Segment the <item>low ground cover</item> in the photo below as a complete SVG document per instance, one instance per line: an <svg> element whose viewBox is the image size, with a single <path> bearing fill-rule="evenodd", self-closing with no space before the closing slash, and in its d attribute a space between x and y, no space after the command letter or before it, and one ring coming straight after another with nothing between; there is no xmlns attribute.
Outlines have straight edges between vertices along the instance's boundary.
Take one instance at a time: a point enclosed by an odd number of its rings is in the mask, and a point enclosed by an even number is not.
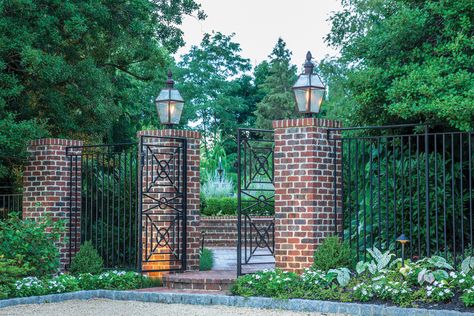
<svg viewBox="0 0 474 316"><path fill-rule="evenodd" d="M307 269L300 275L295 273L278 270L274 271L267 270L238 278L232 289L232 294L246 296L261 296L285 299L290 298L298 298L324 300L332 300L344 302L365 302L386 303L404 307L430 307L451 309L470 310L474 305L474 257L467 257L459 267L454 267L442 257L434 256L413 262L406 260L403 267L401 259L395 259L395 255L388 252L381 252L376 248L368 250L371 260L366 262L358 262L354 269L349 266L322 270L314 267Z"/></svg>

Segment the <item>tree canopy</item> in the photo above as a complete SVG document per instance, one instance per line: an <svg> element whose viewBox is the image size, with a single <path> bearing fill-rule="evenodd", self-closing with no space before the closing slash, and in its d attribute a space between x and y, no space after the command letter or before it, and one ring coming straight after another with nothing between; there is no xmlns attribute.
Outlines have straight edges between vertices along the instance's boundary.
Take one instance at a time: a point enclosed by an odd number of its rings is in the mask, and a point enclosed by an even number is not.
<svg viewBox="0 0 474 316"><path fill-rule="evenodd" d="M120 140L132 136L138 124L150 124L149 105L155 89L160 90L166 68L171 62L170 54L183 44L182 33L179 28L183 15L195 14L200 18L205 17L194 0L159 1L139 0L122 1L50 0L29 0L21 1L5 0L0 3L0 127L0 172L13 162L7 161L11 152L23 153L28 141L39 136L53 136L79 138L91 141ZM13 131L19 131L13 136L9 134Z"/></svg>
<svg viewBox="0 0 474 316"><path fill-rule="evenodd" d="M186 101L182 122L191 124L203 134L206 145L218 142L224 142L232 139L238 126L245 125L249 117L249 109L252 105L248 98L252 98L252 92L247 90L252 89L250 79L245 73L251 69L249 60L240 56L241 50L240 45L233 40L233 35L225 35L219 32L205 34L199 46L193 46L188 53L182 56L181 60L177 65L178 69L177 86Z"/></svg>
<svg viewBox="0 0 474 316"><path fill-rule="evenodd" d="M325 61L323 68L331 74L335 86L330 86L330 91L335 87L336 94L331 102L344 106L345 117L354 125L378 125L409 122L435 125L448 125L452 128L466 131L474 128L474 7L471 0L388 0L384 1L364 0L342 0L343 10L331 16L332 29L326 40L329 44L341 50L341 57Z"/></svg>

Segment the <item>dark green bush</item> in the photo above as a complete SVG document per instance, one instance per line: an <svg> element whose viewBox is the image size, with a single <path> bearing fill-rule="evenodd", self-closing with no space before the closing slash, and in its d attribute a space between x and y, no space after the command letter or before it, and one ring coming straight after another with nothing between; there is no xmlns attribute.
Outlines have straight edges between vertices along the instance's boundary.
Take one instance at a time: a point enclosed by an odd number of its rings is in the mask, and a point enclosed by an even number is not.
<svg viewBox="0 0 474 316"><path fill-rule="evenodd" d="M210 198L202 199L201 208L201 214L208 216L231 215L236 215L237 211L237 198L233 197L222 197L220 198Z"/></svg>
<svg viewBox="0 0 474 316"><path fill-rule="evenodd" d="M32 269L26 264L21 256L19 256L15 259L6 259L0 255L0 299L4 299L10 296L12 289L12 284L18 279L25 277L31 273Z"/></svg>
<svg viewBox="0 0 474 316"><path fill-rule="evenodd" d="M314 254L314 261L313 265L314 269L326 271L330 269L335 269L345 267L352 267L351 252L348 243L342 243L337 236L333 236L325 239L322 245L317 248Z"/></svg>
<svg viewBox="0 0 474 316"><path fill-rule="evenodd" d="M212 269L214 261L213 258L213 254L211 250L207 248L205 248L201 251L200 258L200 271L208 271Z"/></svg>
<svg viewBox="0 0 474 316"><path fill-rule="evenodd" d="M238 201L237 197L230 197L208 198L201 196L201 214L207 216L237 215ZM254 216L270 216L274 214L274 209L273 204L270 200L268 203L258 203L257 199L246 198L242 198L242 208L246 214L251 214Z"/></svg>
<svg viewBox="0 0 474 316"><path fill-rule="evenodd" d="M74 257L72 261L70 269L70 273L75 275L88 273L93 274L98 274L102 272L103 268L103 261L99 254L90 241L86 241L80 248L80 249Z"/></svg>
<svg viewBox="0 0 474 316"><path fill-rule="evenodd" d="M44 276L56 272L59 266L59 252L55 244L60 239L60 234L64 229L64 224L60 221L53 222L50 217L43 217L40 221L24 220L19 219L17 214L12 214L5 220L0 222L0 256L5 259L19 260L17 258L22 258L24 264L28 265L32 270L32 274L36 276Z"/></svg>

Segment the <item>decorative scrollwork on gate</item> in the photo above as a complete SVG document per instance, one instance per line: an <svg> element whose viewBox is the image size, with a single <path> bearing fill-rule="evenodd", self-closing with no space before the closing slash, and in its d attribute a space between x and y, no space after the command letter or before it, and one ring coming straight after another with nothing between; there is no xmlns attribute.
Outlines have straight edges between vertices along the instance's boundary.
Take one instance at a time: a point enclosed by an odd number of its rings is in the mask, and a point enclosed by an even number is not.
<svg viewBox="0 0 474 316"><path fill-rule="evenodd" d="M143 271L151 272L156 271L169 271L184 270L186 262L186 223L186 139L149 136L142 136L141 143L141 181L142 187L141 194L142 234L143 238L142 263Z"/></svg>
<svg viewBox="0 0 474 316"><path fill-rule="evenodd" d="M273 131L248 129L239 129L238 134L238 197L239 201L238 216L238 275L269 267L273 267L274 263L274 142Z"/></svg>

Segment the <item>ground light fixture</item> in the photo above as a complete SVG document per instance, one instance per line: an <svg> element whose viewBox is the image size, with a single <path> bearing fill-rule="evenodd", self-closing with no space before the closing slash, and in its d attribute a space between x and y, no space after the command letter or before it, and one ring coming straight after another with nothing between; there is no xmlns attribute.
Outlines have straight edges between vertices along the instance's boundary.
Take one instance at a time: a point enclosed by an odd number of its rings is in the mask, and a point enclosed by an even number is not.
<svg viewBox="0 0 474 316"><path fill-rule="evenodd" d="M404 253L405 244L409 243L411 241L402 233L396 240L397 243L398 241L401 245L402 249L402 267L404 267L405 255L405 251Z"/></svg>
<svg viewBox="0 0 474 316"><path fill-rule="evenodd" d="M155 101L156 107L161 124L165 125L169 128L172 128L173 125L179 124L183 109L184 105L184 100L177 89L174 88L174 81L172 78L172 73L169 69L168 74L168 78L166 82L166 87L162 89Z"/></svg>
<svg viewBox="0 0 474 316"><path fill-rule="evenodd" d="M309 117L320 112L321 104L322 103L325 91L325 87L320 78L314 71L314 63L311 61L312 57L311 52L308 51L306 57L306 61L304 65L304 72L300 74L296 82L292 88L295 98L298 111Z"/></svg>

